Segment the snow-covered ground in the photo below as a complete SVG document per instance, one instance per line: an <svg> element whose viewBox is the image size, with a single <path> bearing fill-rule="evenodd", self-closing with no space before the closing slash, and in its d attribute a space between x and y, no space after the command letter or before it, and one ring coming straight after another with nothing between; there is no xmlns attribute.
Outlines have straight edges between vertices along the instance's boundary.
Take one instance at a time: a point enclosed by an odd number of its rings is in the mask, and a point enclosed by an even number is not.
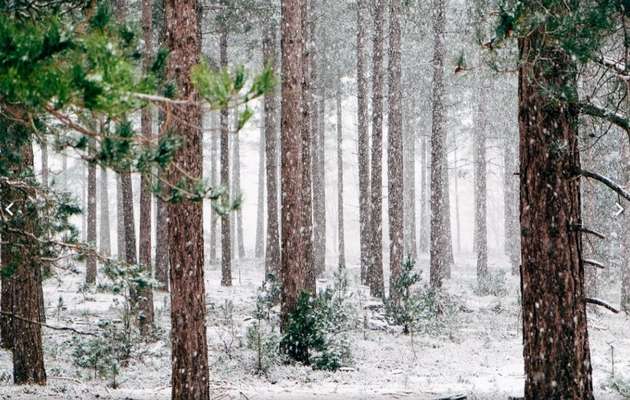
<svg viewBox="0 0 630 400"><path fill-rule="evenodd" d="M446 330L436 335L417 334L412 338L397 331L359 328L352 333L353 366L338 372L315 371L306 366L280 365L271 368L266 376L254 374L254 354L246 348L245 332L248 317L252 313L256 290L263 278L263 267L259 261L246 260L235 266L235 287L223 289L220 285L220 270L215 266L208 266L206 277L207 287L209 356L213 399L261 400L266 399L434 399L462 393L473 399L501 399L522 395L523 379L522 351L516 277L508 276L508 294L503 297L488 296L480 297L474 294L475 270L472 256L464 254L459 256L446 290L460 302L459 311ZM157 326L162 331L159 340L141 345L142 356L131 361L121 372L118 389L111 388L109 379L94 378L90 371L75 367L72 362L72 333L44 329L47 373L50 383L45 387L18 387L11 385L11 353L0 351L0 399L170 399L170 369L168 293L155 293ZM82 294L79 289L83 275L60 271L60 276L46 281L47 322L52 325L71 326L84 331L94 330L98 318L119 319L120 311L113 305L114 296L105 292ZM614 400L623 398L608 388L612 370L611 349L613 345L615 376L630 378L630 350L629 321L626 316L590 310L589 325L595 391L598 399ZM229 299L234 303L233 320L236 334L232 336L222 322L223 316L218 309ZM366 301L366 288L357 287L358 266L349 269L357 300ZM508 269L503 257L492 257L491 269ZM426 283L428 266L425 256L418 262ZM369 311L360 311L362 317L372 318ZM60 297L65 309L58 310Z"/></svg>

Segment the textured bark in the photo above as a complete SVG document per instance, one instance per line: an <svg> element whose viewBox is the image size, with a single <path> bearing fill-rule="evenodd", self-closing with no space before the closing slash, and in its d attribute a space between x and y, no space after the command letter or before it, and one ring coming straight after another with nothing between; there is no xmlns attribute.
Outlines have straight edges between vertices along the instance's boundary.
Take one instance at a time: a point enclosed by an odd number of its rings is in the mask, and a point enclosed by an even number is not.
<svg viewBox="0 0 630 400"><path fill-rule="evenodd" d="M388 210L389 225L390 297L396 302L400 294L393 290L400 276L401 266L403 261L404 241L404 232L403 227L404 209L403 200L404 196L403 149L402 116L401 83L401 32L400 23L401 5L400 0L391 0L389 12L389 45L388 70L389 74L388 95Z"/></svg>
<svg viewBox="0 0 630 400"><path fill-rule="evenodd" d="M260 129L258 156L258 182L257 187L258 191L257 196L257 221L256 226L255 249L254 256L258 259L262 258L264 254L264 232L265 226L264 219L265 206L264 208L265 190L265 140L264 123Z"/></svg>
<svg viewBox="0 0 630 400"><path fill-rule="evenodd" d="M520 190L520 215L522 242L522 259L521 278L525 379L525 399L574 399L593 400L593 392L584 287L584 268L581 261L582 251L581 235L576 226L581 225L581 207L580 180L573 175L580 167L578 144L578 110L542 88L552 90L574 90L568 97L576 96L576 67L572 58L547 39L545 27L541 26L530 31L527 37L519 39L520 64L519 71Z"/></svg>
<svg viewBox="0 0 630 400"><path fill-rule="evenodd" d="M384 297L383 257L382 250L382 150L383 134L382 130L383 120L383 35L385 0L376 0L374 14L372 85L372 135L371 176L370 185L371 191L370 212L370 232L372 239L370 245L370 263L368 273L368 281L371 296Z"/></svg>
<svg viewBox="0 0 630 400"><path fill-rule="evenodd" d="M209 400L209 377L205 315L204 259L203 236L203 203L186 201L168 204L168 219L171 303L172 379L172 400ZM199 27L199 3L194 0L167 0L165 4L167 37L166 42L170 55L167 67L167 78L176 82L179 91L177 99L199 99L190 79L190 69L200 61L201 43L201 33ZM202 134L199 128L202 122L200 105L190 104L177 110L180 118L170 120L169 126L163 127L177 134L184 139L183 146L178 149L173 160L181 170L171 166L168 170L168 182L176 182L183 178L184 173L195 178L202 178Z"/></svg>
<svg viewBox="0 0 630 400"><path fill-rule="evenodd" d="M431 205L430 238L430 283L432 288L440 288L444 279L447 275L449 265L450 223L448 201L448 186L444 179L448 176L447 165L447 141L446 122L444 104L445 93L444 86L444 63L445 49L444 45L446 8L445 0L434 0L433 5L434 14L433 19L434 48L433 57L432 110L431 157Z"/></svg>
<svg viewBox="0 0 630 400"><path fill-rule="evenodd" d="M281 257L280 246L279 217L279 207L278 200L279 196L278 183L278 143L276 95L273 91L264 96L263 104L264 115L265 142L267 205L267 217L265 263L265 273L278 275L280 271L280 261ZM276 27L272 24L267 24L264 28L262 48L264 63L275 71L276 67Z"/></svg>
<svg viewBox="0 0 630 400"><path fill-rule="evenodd" d="M151 276L152 270L151 258L152 210L152 197L151 190L152 182L151 175L145 173L141 178L139 241L139 262L143 269ZM141 334L145 335L149 333L152 328L154 320L153 294L151 287L143 287L138 290L138 318ZM153 62L152 17L152 0L142 0L142 24L144 43L143 67L146 72L149 71ZM153 139L152 126L152 111L149 105L141 110L141 127L142 135L148 140Z"/></svg>
<svg viewBox="0 0 630 400"><path fill-rule="evenodd" d="M218 168L219 146L220 134L217 133L218 125L216 116L216 112L211 112L211 130L212 134L210 144L211 142L210 158L211 156L210 173L210 181L212 186L215 187L219 184L218 175ZM217 228L218 216L215 210L211 206L210 211L210 230L209 239L210 243L209 248L210 253L209 258L211 263L215 263L217 260L217 239L218 235Z"/></svg>
<svg viewBox="0 0 630 400"><path fill-rule="evenodd" d="M97 217L96 213L97 203L96 199L97 195L96 191L97 187L96 180L96 163L88 163L88 170L87 201L87 243L96 249ZM86 260L86 275L85 280L86 284L96 284L97 268L97 263L96 254L89 254Z"/></svg>
<svg viewBox="0 0 630 400"><path fill-rule="evenodd" d="M487 108L486 102L488 90L484 77L481 76L479 84L478 101L473 144L475 157L474 170L475 196L475 232L476 254L476 269L478 286L482 287L483 283L487 280L488 270L487 215L487 189L486 178L487 174L486 159L486 137L488 126L486 118Z"/></svg>
<svg viewBox="0 0 630 400"><path fill-rule="evenodd" d="M357 147L359 178L359 219L360 241L360 260L361 282L367 285L367 273L370 262L370 149L368 126L368 84L366 74L366 58L367 22L368 7L367 0L357 0L357 7L357 107L358 135Z"/></svg>
<svg viewBox="0 0 630 400"><path fill-rule="evenodd" d="M235 132L232 136L233 140L233 158L232 162L233 166L232 170L233 172L233 182L231 194L234 199L241 195L240 170L240 135L237 131L238 127L238 122L239 116L238 109L234 109ZM235 212L233 225L236 231L236 242L239 260L245 258L245 252L243 236L242 211L240 208Z"/></svg>
<svg viewBox="0 0 630 400"><path fill-rule="evenodd" d="M281 296L281 312L282 328L285 329L290 314L295 308L299 294L306 288L306 266L304 262L304 254L301 207L302 203L302 141L301 126L302 122L303 46L302 23L302 0L282 0L281 34L282 72L281 141L281 167L282 239L281 278L282 283Z"/></svg>
<svg viewBox="0 0 630 400"><path fill-rule="evenodd" d="M223 197L223 201L229 201L230 197L230 179L229 146L229 110L225 108L221 110L220 117L220 181L225 190ZM221 267L222 271L221 286L232 286L232 254L231 231L231 226L232 212L221 217ZM227 30L222 29L219 39L220 57L220 64L222 68L227 68L228 64L227 52L228 44Z"/></svg>
<svg viewBox="0 0 630 400"><path fill-rule="evenodd" d="M412 96L407 107L405 114L404 121L406 121L403 131L404 142L403 145L403 164L404 179L403 183L404 191L404 204L403 208L404 218L404 234L405 242L404 257L410 256L412 259L417 260L416 212L416 203L415 199L416 193L415 177L416 173L415 160L415 143L416 137L415 132L417 128L415 122L415 97Z"/></svg>
<svg viewBox="0 0 630 400"><path fill-rule="evenodd" d="M169 256L168 221L168 215L167 204L160 199L156 199L156 239L155 262L155 277L160 287L160 289L168 291L169 289ZM161 171L157 173L163 178L165 172Z"/></svg>
<svg viewBox="0 0 630 400"><path fill-rule="evenodd" d="M109 257L111 254L111 245L110 224L109 201L109 190L107 169L101 166L100 171L100 213L99 236L99 243L100 241L99 250L102 256Z"/></svg>
<svg viewBox="0 0 630 400"><path fill-rule="evenodd" d="M311 115L314 104L313 99L313 76L311 72L315 67L315 52L313 40L315 25L314 21L310 16L312 0L302 0L302 20L303 50L302 113L301 135L302 139L302 169L303 173L302 180L302 229L304 252L304 263L307 269L306 276L306 287L312 293L316 293L316 281L319 264L315 264L313 232L313 185L312 172L317 170L312 163L313 157L311 144L316 133Z"/></svg>
<svg viewBox="0 0 630 400"><path fill-rule="evenodd" d="M337 138L337 199L338 213L337 217L338 223L338 263L341 267L346 265L345 252L344 213L344 178L343 173L344 169L343 158L343 131L342 108L341 85L341 76L339 76L337 81L336 102L336 116Z"/></svg>
<svg viewBox="0 0 630 400"><path fill-rule="evenodd" d="M3 269L11 266L12 272L9 276L2 275L2 311L10 313L20 318L2 317L2 347L12 350L14 384L46 384L46 374L44 366L42 339L42 328L40 324L26 321L39 321L43 312L42 308L41 289L42 279L37 242L31 236L39 237L42 233L37 224L38 217L37 211L28 204L36 194L22 191L3 192L3 198L9 199L13 204L13 210L20 210L22 218L13 221L19 225L12 227L25 235L4 231L0 233L5 241L12 243L21 243L21 246L3 246L1 254L1 264ZM19 152L21 158L15 165L14 170L17 175L34 169L33 151L31 140L21 138L14 148L8 150Z"/></svg>

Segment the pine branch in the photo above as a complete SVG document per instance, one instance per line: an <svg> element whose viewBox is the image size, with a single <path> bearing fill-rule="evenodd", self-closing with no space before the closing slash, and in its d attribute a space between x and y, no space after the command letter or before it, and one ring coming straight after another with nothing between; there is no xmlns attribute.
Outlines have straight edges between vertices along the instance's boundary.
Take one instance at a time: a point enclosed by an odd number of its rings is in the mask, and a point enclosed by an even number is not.
<svg viewBox="0 0 630 400"><path fill-rule="evenodd" d="M602 263L596 260L592 259L584 259L581 261L585 264L593 266L600 269L605 269L605 265Z"/></svg>
<svg viewBox="0 0 630 400"><path fill-rule="evenodd" d="M611 123L627 131L630 137L630 124L627 117L614 111L609 110L598 106L588 101L584 101L577 104L581 113L606 120Z"/></svg>
<svg viewBox="0 0 630 400"><path fill-rule="evenodd" d="M58 331L69 331L81 335L90 336L94 336L94 337L98 336L96 333L90 332L81 331L71 327L61 326L55 326L51 325L38 321L33 321L5 311L0 311L0 315L10 318L15 319L31 324L35 324L40 325L47 328Z"/></svg>

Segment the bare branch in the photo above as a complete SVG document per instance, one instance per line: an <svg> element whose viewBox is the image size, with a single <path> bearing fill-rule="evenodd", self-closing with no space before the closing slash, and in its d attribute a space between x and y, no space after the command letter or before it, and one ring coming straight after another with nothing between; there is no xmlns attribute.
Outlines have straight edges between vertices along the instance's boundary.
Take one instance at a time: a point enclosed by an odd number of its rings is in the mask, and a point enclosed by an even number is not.
<svg viewBox="0 0 630 400"><path fill-rule="evenodd" d="M578 106L581 113L595 117L604 119L613 124L621 128L630 133L630 124L627 117L614 111L609 110L598 106L588 101L579 102Z"/></svg>
<svg viewBox="0 0 630 400"><path fill-rule="evenodd" d="M586 170L582 169L579 171L579 175L596 180L602 183L607 186L615 192L620 196L625 198L626 200L630 201L630 194L625 190L621 186L610 179L602 175Z"/></svg>
<svg viewBox="0 0 630 400"><path fill-rule="evenodd" d="M582 225L575 224L570 226L571 229L584 233L593 235L603 240L607 239L606 238L604 234L588 228Z"/></svg>
<svg viewBox="0 0 630 400"><path fill-rule="evenodd" d="M581 261L585 264L593 266L600 269L604 269L606 268L604 264L596 260L592 259L584 259Z"/></svg>
<svg viewBox="0 0 630 400"><path fill-rule="evenodd" d="M19 320L27 323L40 325L47 328L54 330L61 331L69 331L81 335L90 336L94 336L94 337L98 336L96 333L90 332L81 331L71 327L67 327L63 326L64 327L49 325L39 321L33 321L5 311L0 311L0 315L10 318Z"/></svg>
<svg viewBox="0 0 630 400"><path fill-rule="evenodd" d="M602 300L594 298L590 298L586 297L586 303L591 304L597 305L605 308L609 310L614 313L619 313L619 310L607 303Z"/></svg>

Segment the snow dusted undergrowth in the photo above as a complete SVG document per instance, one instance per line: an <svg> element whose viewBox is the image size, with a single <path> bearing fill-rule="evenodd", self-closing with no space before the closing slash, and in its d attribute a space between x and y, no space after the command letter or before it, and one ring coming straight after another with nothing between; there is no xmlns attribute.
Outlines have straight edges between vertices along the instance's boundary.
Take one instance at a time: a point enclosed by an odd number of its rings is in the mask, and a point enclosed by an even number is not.
<svg viewBox="0 0 630 400"><path fill-rule="evenodd" d="M220 269L210 266L206 274L207 287L209 356L213 399L261 400L266 399L432 399L460 393L468 395L469 399L490 400L522 395L523 370L519 307L517 298L518 278L508 276L508 294L503 297L474 295L475 269L472 255L461 255L446 288L461 303L459 312L446 331L435 337L420 333L412 338L395 329L382 330L382 324L370 310L359 310L359 319L367 319L368 329L358 328L352 335L353 366L338 372L314 371L309 366L277 365L264 376L254 374L254 353L246 347L245 330L254 306L256 290L263 278L263 267L259 261L244 261L234 268L234 288L220 288ZM142 346L142 357L131 361L118 378L120 388L110 388L108 379L94 378L90 371L76 368L72 363L72 333L44 329L47 371L49 379L48 387L17 387L12 385L10 352L0 351L0 399L130 399L145 400L170 398L170 367L168 293L155 293L156 316L161 339ZM114 295L99 292L84 295L78 292L84 275L62 272L59 279L48 279L45 286L48 324L60 326L71 326L84 331L94 330L98 318L119 318L119 310L112 306ZM630 338L627 334L629 322L626 316L590 309L589 326L595 391L598 399L613 400L623 398L608 388L611 372L611 344L615 348L615 375L630 378ZM224 323L225 319L220 309L227 299L233 302L234 336ZM349 268L353 290L357 291L358 266ZM427 281L428 261L425 256L417 263L423 271L423 282ZM494 258L491 268L508 268L503 258ZM366 288L361 288L361 294L354 297L363 305L370 300L366 296ZM616 303L617 294L610 292L602 296ZM67 309L58 312L59 296ZM318 285L325 285L327 280L319 280Z"/></svg>

